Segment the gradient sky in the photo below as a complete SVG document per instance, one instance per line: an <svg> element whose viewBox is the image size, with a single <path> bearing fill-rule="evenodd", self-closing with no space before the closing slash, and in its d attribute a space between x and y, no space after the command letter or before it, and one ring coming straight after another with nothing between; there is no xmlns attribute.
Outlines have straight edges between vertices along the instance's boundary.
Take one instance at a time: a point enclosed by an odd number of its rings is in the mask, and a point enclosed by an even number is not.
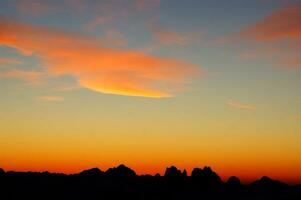
<svg viewBox="0 0 301 200"><path fill-rule="evenodd" d="M239 176L245 181L253 180L263 175L292 182L301 182L301 1L277 0L233 0L229 1L207 0L106 0L100 1L66 0L62 1L0 0L0 166L6 170L63 172L74 173L86 168L97 167L104 169L123 163L141 174L158 172L163 173L166 166L175 165L190 172L193 167L210 166L225 179L231 175Z"/></svg>

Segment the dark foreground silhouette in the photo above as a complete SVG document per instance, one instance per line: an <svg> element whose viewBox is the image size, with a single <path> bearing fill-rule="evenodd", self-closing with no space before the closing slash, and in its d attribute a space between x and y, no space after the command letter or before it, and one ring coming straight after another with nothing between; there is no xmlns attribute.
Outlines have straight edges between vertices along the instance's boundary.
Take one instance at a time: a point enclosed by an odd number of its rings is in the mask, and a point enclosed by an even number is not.
<svg viewBox="0 0 301 200"><path fill-rule="evenodd" d="M187 176L186 169L182 172L173 166L166 169L164 176L157 174L155 176L147 175L142 175L138 176L134 171L123 165L113 168L111 168L104 172L97 168L82 171L81 173L69 175L57 173L41 172L17 172L0 170L0 200L13 199L82 199L130 199L134 200L139 199L167 200L172 199L190 200L201 199L242 199L247 200L260 199L264 200L271 199L271 200L278 199L288 200L292 199L301 200L301 185L289 185L279 181L273 180L267 177L263 177L247 185L243 185L237 177L230 177L225 183L210 167L198 168L193 169L191 176Z"/></svg>

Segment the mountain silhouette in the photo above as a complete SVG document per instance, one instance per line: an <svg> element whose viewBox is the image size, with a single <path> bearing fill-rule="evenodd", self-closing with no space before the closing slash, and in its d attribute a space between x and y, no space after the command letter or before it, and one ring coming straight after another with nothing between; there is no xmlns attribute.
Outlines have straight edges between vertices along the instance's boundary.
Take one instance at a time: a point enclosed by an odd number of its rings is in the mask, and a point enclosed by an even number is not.
<svg viewBox="0 0 301 200"><path fill-rule="evenodd" d="M99 176L104 175L104 172L97 168L90 168L92 169L84 170L83 171L79 173L79 175L86 176Z"/></svg>
<svg viewBox="0 0 301 200"><path fill-rule="evenodd" d="M239 178L235 176L232 176L228 178L227 182L226 182L228 186L233 187L237 187L241 186L241 182Z"/></svg>
<svg viewBox="0 0 301 200"><path fill-rule="evenodd" d="M282 182L277 180L274 180L266 176L261 177L259 180L254 181L250 186L257 189L271 189L275 190L285 188L289 187L288 186L288 184Z"/></svg>
<svg viewBox="0 0 301 200"><path fill-rule="evenodd" d="M136 173L131 169L122 164L117 167L111 168L110 168L104 173L108 176L117 177L132 177L136 176Z"/></svg>
<svg viewBox="0 0 301 200"><path fill-rule="evenodd" d="M0 176L5 174L5 172L1 167L0 170Z"/></svg>
<svg viewBox="0 0 301 200"><path fill-rule="evenodd" d="M163 176L157 173L155 176L147 175L137 175L135 171L122 164L104 171L94 168L84 170L76 174L69 175L60 173L38 172L18 172L10 171L6 172L0 168L0 200L29 199L102 199L108 200L112 199L151 200L170 200L168 199L177 200L208 199L212 200L219 199L225 199L236 200L243 199L252 200L263 199L280 200L301 199L301 185L289 185L280 181L264 176L250 184L245 184L241 183L238 177L232 176L225 182L209 167L199 168L194 168L189 177L186 170L182 171L174 166L167 167Z"/></svg>
<svg viewBox="0 0 301 200"><path fill-rule="evenodd" d="M167 167L165 171L164 177L183 177L187 176L187 174L186 169L185 171L184 169L182 173L181 170L178 169L174 166L170 166L172 167Z"/></svg>
<svg viewBox="0 0 301 200"><path fill-rule="evenodd" d="M221 178L210 168L211 167L205 166L203 169L199 168L194 168L192 171L191 176L194 181L199 183L200 184L210 186L217 186L223 183L222 182Z"/></svg>

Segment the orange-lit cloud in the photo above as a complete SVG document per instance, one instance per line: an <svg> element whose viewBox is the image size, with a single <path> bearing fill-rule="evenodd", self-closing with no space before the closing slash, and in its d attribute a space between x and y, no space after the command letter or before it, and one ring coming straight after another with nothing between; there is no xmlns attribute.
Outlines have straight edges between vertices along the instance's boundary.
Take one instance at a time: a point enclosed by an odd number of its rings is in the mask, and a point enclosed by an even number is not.
<svg viewBox="0 0 301 200"><path fill-rule="evenodd" d="M240 53L240 58L244 59L245 60L252 60L257 58L259 57L258 53L260 52L252 51L248 51Z"/></svg>
<svg viewBox="0 0 301 200"><path fill-rule="evenodd" d="M108 48L101 45L101 41L94 38L41 26L35 26L17 22L10 20L0 19L0 45L5 45L14 48L27 55L35 55L41 58L42 65L46 67L49 73L53 75L71 75L75 77L80 85L95 91L106 93L125 95L153 97L166 97L171 96L176 92L197 73L197 66L180 60L148 55L142 52L130 50L123 50Z"/></svg>
<svg viewBox="0 0 301 200"><path fill-rule="evenodd" d="M299 56L293 57L289 57L289 56L285 58L283 58L280 62L280 64L284 65L288 68L301 68L301 58Z"/></svg>
<svg viewBox="0 0 301 200"><path fill-rule="evenodd" d="M105 24L112 21L113 20L113 16L97 16L87 24L87 30L89 31L93 31L97 26Z"/></svg>
<svg viewBox="0 0 301 200"><path fill-rule="evenodd" d="M0 78L18 78L23 79L29 83L32 84L37 84L41 83L41 79L40 79L43 74L41 72L33 71L15 70L9 70L11 71L0 72Z"/></svg>
<svg viewBox="0 0 301 200"><path fill-rule="evenodd" d="M245 110L256 110L256 106L249 104L247 104L236 101L230 99L228 102L228 105L233 108Z"/></svg>
<svg viewBox="0 0 301 200"><path fill-rule="evenodd" d="M235 34L235 38L240 38L244 40L248 40L253 42L255 41L260 45L256 49L255 54L245 54L240 57L245 58L253 58L262 57L270 59L278 66L286 68L301 68L301 60L300 62L301 52L301 4L295 4L277 10L273 12L264 18L253 25L246 28L239 33L239 37Z"/></svg>
<svg viewBox="0 0 301 200"><path fill-rule="evenodd" d="M159 6L160 4L160 0L135 0L136 2L136 7L140 10L146 10L155 8Z"/></svg>
<svg viewBox="0 0 301 200"><path fill-rule="evenodd" d="M105 41L108 46L122 46L127 44L127 41L125 37L121 32L116 29L109 29L105 31Z"/></svg>
<svg viewBox="0 0 301 200"><path fill-rule="evenodd" d="M297 5L294 5L283 8L272 13L259 22L243 31L242 34L243 36L253 38L259 41L277 40L282 39L301 39L301 4Z"/></svg>
<svg viewBox="0 0 301 200"><path fill-rule="evenodd" d="M67 91L75 90L79 89L79 86L75 85L69 85L64 84L57 86L52 89L55 91L60 91L58 92Z"/></svg>
<svg viewBox="0 0 301 200"><path fill-rule="evenodd" d="M20 64L23 63L19 60L12 58L0 57L0 66L5 66L11 64Z"/></svg>
<svg viewBox="0 0 301 200"><path fill-rule="evenodd" d="M179 45L186 45L195 42L199 41L200 37L196 34L191 32L186 32L182 33L170 30L166 28L162 27L152 27L152 32L154 36L154 38L162 44L165 45L174 45L172 44Z"/></svg>
<svg viewBox="0 0 301 200"><path fill-rule="evenodd" d="M63 97L59 96L40 96L38 99L42 101L53 102L63 101L65 99Z"/></svg>
<svg viewBox="0 0 301 200"><path fill-rule="evenodd" d="M23 12L34 14L39 14L51 12L57 10L61 8L61 6L50 1L32 0L20 0L22 1L18 1L18 2L16 5L19 10Z"/></svg>

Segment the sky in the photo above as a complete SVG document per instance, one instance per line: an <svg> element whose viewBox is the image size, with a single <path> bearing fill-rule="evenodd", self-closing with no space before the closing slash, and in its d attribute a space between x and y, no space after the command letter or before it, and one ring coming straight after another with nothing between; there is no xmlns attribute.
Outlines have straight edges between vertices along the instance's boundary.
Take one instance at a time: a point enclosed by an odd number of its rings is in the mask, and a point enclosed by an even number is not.
<svg viewBox="0 0 301 200"><path fill-rule="evenodd" d="M99 1L71 0L54 1L39 0L0 0L0 167L6 170L76 173L86 168L97 167L103 170L122 163L132 168L139 174L164 173L165 167L174 165L189 172L195 167L211 166L224 180L233 174L247 182L265 175L293 183L301 183L301 1L291 0L231 0L227 1L209 0L103 0Z"/></svg>

